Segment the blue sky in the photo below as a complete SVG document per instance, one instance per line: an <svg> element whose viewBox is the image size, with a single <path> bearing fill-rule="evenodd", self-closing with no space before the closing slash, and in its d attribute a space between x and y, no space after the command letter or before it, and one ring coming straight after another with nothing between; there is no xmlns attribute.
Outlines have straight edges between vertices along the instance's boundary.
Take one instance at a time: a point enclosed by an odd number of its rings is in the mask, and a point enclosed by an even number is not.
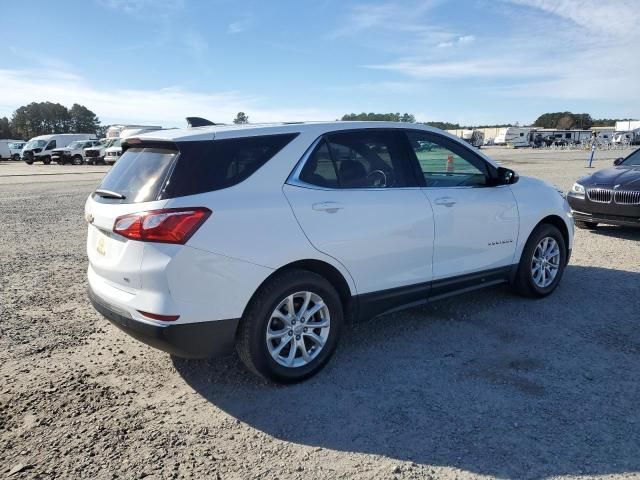
<svg viewBox="0 0 640 480"><path fill-rule="evenodd" d="M183 125L185 116L198 115L222 122L230 122L237 111L246 111L251 121L332 120L351 112L411 112L421 121L440 120L469 124L513 122L528 123L546 111L588 112L597 117L640 117L640 94L637 89L640 72L640 10L635 0L394 0L236 1L142 0L28 1L0 0L3 38L0 48L0 116L9 116L15 108L31 101L54 101L69 105L80 102L98 114L103 123L142 122L170 126Z"/></svg>

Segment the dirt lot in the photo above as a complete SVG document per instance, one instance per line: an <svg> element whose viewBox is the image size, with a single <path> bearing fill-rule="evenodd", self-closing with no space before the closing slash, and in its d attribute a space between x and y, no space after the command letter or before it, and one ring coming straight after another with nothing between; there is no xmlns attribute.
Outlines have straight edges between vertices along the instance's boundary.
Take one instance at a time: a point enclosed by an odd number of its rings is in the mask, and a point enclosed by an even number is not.
<svg viewBox="0 0 640 480"><path fill-rule="evenodd" d="M640 230L605 227L595 232L578 231L572 260L557 293L541 301L524 300L501 288L494 288L349 326L334 359L322 373L305 383L287 388L264 384L245 371L234 355L211 362L173 359L132 340L101 318L86 301L83 202L107 168L35 166L0 162L0 308L0 477L29 478L442 478L640 477ZM567 190L575 179L587 173L584 152L534 152L493 149L490 154L523 174L544 178ZM608 165L620 152L598 152L597 169Z"/></svg>

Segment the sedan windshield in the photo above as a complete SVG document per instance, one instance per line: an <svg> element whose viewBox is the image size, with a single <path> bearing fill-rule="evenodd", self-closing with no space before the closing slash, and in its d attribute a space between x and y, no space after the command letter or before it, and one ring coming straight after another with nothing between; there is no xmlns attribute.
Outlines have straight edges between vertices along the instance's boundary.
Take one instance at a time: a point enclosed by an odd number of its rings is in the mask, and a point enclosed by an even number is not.
<svg viewBox="0 0 640 480"><path fill-rule="evenodd" d="M640 149L638 149L627 157L622 163L622 165L629 166L640 166Z"/></svg>

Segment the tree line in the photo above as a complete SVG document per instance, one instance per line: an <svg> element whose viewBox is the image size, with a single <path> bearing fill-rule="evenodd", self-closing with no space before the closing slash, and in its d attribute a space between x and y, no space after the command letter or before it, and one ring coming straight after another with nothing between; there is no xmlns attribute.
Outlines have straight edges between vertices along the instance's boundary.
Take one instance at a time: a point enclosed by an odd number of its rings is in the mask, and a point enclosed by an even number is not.
<svg viewBox="0 0 640 480"><path fill-rule="evenodd" d="M17 138L28 139L40 135L56 133L91 133L101 137L107 127L102 127L98 116L86 107L77 103L68 108L58 103L46 102L33 102L15 110L10 119L4 117L0 118L0 138Z"/></svg>

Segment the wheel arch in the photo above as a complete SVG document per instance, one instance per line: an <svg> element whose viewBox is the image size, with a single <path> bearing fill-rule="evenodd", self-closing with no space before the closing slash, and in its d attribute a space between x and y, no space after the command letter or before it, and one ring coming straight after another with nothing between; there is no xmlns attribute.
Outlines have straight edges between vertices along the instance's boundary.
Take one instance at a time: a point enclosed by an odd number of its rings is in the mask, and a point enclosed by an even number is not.
<svg viewBox="0 0 640 480"><path fill-rule="evenodd" d="M325 261L314 259L305 259L292 262L282 266L273 271L258 287L255 291L247 305L246 309L253 299L258 291L268 282L276 276L286 271L293 270L306 270L317 274L329 281L336 290L342 303L345 320L352 318L354 307L354 294L350 286L344 275L336 267Z"/></svg>
<svg viewBox="0 0 640 480"><path fill-rule="evenodd" d="M561 233L564 239L567 257L567 262L569 257L570 251L570 238L569 231L568 227L566 223L560 216L556 215L549 215L541 220L534 228L532 232L539 226L543 224L549 224L556 227Z"/></svg>

